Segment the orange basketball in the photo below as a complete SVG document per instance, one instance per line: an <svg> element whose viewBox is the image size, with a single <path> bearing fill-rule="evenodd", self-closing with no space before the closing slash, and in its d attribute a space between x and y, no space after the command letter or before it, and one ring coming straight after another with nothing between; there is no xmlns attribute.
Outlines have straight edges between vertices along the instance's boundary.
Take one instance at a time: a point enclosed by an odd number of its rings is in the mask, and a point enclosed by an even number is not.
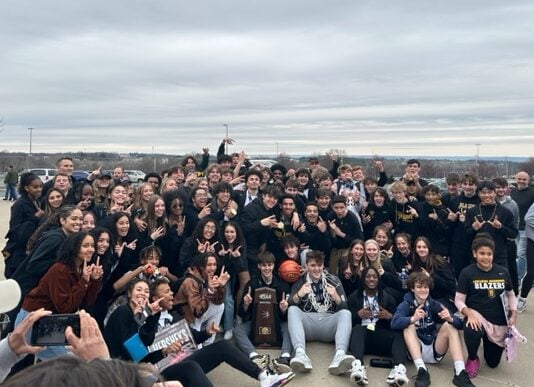
<svg viewBox="0 0 534 387"><path fill-rule="evenodd" d="M284 281L288 283L292 283L296 282L299 278L301 273L301 267L295 260L287 259L281 263L278 270L278 274L280 278Z"/></svg>

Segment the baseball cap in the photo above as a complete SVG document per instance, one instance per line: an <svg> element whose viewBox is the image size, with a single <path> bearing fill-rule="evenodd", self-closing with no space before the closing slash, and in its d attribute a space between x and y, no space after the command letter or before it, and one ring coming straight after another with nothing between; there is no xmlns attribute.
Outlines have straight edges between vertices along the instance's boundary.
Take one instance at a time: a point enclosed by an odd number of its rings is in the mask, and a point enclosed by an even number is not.
<svg viewBox="0 0 534 387"><path fill-rule="evenodd" d="M10 279L6 280L0 280L0 313L4 313L13 310L18 305L21 298L21 292L20 288L18 284L15 280Z"/></svg>
<svg viewBox="0 0 534 387"><path fill-rule="evenodd" d="M111 172L107 170L103 170L98 178L100 179L103 178L107 178L111 179L112 177L112 176Z"/></svg>

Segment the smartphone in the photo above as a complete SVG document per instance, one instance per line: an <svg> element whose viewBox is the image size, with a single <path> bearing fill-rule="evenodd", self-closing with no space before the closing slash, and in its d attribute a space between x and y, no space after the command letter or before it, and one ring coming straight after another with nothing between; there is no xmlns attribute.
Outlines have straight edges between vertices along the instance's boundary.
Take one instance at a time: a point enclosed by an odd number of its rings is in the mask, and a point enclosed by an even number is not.
<svg viewBox="0 0 534 387"><path fill-rule="evenodd" d="M69 326L71 326L75 335L79 337L80 335L80 320L78 314L52 314L54 315L45 316L36 321L32 327L31 336L31 345L38 346L62 346L69 345L65 337L65 329Z"/></svg>

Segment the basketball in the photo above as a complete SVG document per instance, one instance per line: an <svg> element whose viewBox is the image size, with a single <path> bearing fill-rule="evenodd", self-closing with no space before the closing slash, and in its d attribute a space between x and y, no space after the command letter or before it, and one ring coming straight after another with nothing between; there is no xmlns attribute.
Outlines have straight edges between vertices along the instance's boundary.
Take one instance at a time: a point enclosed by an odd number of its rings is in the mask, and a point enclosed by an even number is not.
<svg viewBox="0 0 534 387"><path fill-rule="evenodd" d="M284 281L288 283L292 283L296 282L299 278L301 273L301 266L297 262L290 259L287 259L281 263L278 272L279 277Z"/></svg>

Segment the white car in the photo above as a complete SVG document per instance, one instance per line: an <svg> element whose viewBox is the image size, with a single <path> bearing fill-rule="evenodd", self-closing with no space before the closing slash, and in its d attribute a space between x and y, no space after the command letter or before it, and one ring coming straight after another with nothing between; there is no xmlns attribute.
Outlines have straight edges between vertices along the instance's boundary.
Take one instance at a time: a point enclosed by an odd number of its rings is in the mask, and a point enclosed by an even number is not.
<svg viewBox="0 0 534 387"><path fill-rule="evenodd" d="M56 169L40 168L31 168L22 172L30 172L36 175L40 178L43 183L45 183L49 180L53 179L56 174Z"/></svg>
<svg viewBox="0 0 534 387"><path fill-rule="evenodd" d="M143 171L137 170L124 170L124 172L129 178L132 183L141 183L143 182L145 177L145 173Z"/></svg>

